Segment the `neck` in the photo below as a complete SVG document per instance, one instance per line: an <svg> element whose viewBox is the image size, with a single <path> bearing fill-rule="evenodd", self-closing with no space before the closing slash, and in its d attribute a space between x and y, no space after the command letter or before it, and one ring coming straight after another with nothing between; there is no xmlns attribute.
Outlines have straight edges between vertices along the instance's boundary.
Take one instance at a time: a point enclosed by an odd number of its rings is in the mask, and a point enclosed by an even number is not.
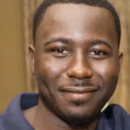
<svg viewBox="0 0 130 130"><path fill-rule="evenodd" d="M84 127L82 128L78 127L80 128L75 128L70 126L65 122L58 117L52 112L49 111L48 108L46 108L43 104L41 100L39 100L39 102L37 106L24 111L24 113L23 111L25 117L35 130L51 130L49 129L58 130L96 130L97 125L100 117L98 117L87 125Z"/></svg>

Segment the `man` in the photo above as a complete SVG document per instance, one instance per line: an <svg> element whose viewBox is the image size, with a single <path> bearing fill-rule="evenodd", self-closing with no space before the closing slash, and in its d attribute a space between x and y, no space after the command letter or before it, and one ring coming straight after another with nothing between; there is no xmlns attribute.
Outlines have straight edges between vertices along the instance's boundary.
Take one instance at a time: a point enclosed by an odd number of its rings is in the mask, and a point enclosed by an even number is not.
<svg viewBox="0 0 130 130"><path fill-rule="evenodd" d="M17 96L0 118L0 130L73 130L130 130L130 117L119 105L111 105L107 107L105 111L101 113L102 108L112 95L116 87L120 70L122 64L123 54L119 50L121 31L119 18L113 6L107 0L45 0L40 6L37 11L34 18L33 39L33 44L29 48L30 59L32 71L36 78L39 94L21 94Z"/></svg>

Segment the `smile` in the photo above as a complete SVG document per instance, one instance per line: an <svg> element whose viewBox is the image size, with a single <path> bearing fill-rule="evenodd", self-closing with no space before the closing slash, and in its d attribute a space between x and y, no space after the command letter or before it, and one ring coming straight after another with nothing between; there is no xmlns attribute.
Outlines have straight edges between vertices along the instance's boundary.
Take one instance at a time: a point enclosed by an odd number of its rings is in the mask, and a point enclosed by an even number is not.
<svg viewBox="0 0 130 130"><path fill-rule="evenodd" d="M67 101L74 103L82 104L89 101L94 97L95 93L95 92L99 90L99 88L95 86L64 86L59 89L62 93L63 96L66 100Z"/></svg>
<svg viewBox="0 0 130 130"><path fill-rule="evenodd" d="M63 92L74 93L89 93L97 91L99 88L95 86L63 86L62 88L61 86L59 90Z"/></svg>

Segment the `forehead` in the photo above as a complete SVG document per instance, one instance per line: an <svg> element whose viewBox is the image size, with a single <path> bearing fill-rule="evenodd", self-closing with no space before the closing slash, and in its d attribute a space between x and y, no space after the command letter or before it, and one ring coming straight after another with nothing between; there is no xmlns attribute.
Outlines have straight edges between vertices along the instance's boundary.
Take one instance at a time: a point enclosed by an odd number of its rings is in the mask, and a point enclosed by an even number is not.
<svg viewBox="0 0 130 130"><path fill-rule="evenodd" d="M110 11L106 9L98 7L88 6L90 5L76 4L54 4L47 9L44 15L43 20L40 24L37 30L36 36L37 36L37 32L40 37L39 33L45 38L55 37L64 35L64 36L68 37L70 36L74 38L80 37L82 40L84 36L85 37L89 36L91 33L93 38L95 37L95 38L99 36L100 34L100 37L105 38L113 41L108 41L111 42L117 42L117 35L116 33L114 19Z"/></svg>

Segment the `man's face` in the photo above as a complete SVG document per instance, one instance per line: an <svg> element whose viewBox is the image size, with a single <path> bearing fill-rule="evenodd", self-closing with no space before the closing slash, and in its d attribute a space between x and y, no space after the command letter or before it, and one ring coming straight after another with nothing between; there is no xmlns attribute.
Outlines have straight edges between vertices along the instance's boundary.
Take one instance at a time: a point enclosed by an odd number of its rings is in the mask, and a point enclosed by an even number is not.
<svg viewBox="0 0 130 130"><path fill-rule="evenodd" d="M115 26L114 19L112 15L108 10L101 8L97 7L93 7L85 5L71 4L56 4L49 7L46 11L43 20L38 27L36 34L35 43L35 47L34 51L30 46L30 51L32 63L32 67L35 74L43 104L43 106L47 106L49 110L50 110L62 118L62 117L73 117L80 118L84 117L91 118L97 116L104 105L108 100L114 92L116 86L121 64L122 54L118 50L118 38L117 34L115 30Z"/></svg>

